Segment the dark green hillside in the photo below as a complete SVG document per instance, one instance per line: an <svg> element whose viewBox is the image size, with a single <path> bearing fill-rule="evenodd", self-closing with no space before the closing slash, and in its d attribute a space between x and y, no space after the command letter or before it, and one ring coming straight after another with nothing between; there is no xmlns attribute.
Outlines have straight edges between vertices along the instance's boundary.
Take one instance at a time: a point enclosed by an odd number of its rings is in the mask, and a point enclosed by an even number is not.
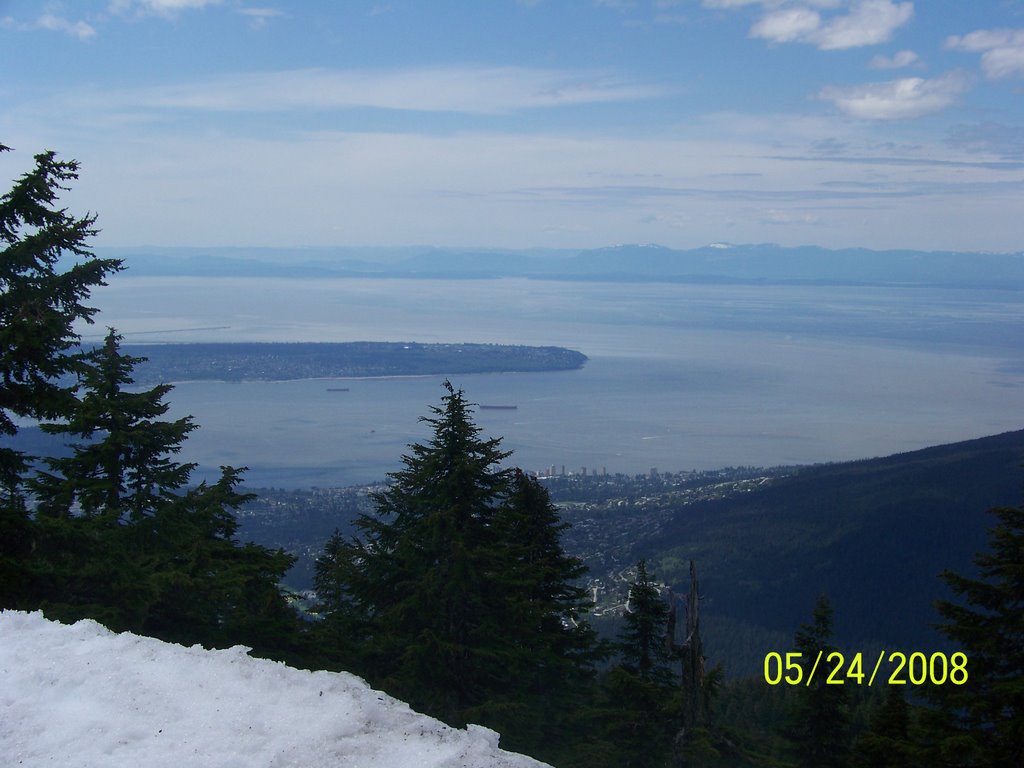
<svg viewBox="0 0 1024 768"><path fill-rule="evenodd" d="M720 623L789 634L809 612L817 595L825 591L834 603L837 638L852 650L874 642L905 651L928 650L940 642L929 626L936 620L932 602L945 593L937 574L945 568L971 573L973 554L984 548L989 507L1019 503L1024 485L1024 430L877 459L805 468L760 489L729 498L697 502L679 509L654 539L639 543L637 556L646 556L657 574L671 584L682 585L682 566L689 557L700 562L708 627Z"/></svg>

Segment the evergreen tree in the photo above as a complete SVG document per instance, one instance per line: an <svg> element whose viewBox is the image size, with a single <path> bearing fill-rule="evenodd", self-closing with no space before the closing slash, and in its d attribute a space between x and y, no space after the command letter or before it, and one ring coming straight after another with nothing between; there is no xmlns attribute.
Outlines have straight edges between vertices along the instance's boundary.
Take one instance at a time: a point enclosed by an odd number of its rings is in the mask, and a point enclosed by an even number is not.
<svg viewBox="0 0 1024 768"><path fill-rule="evenodd" d="M889 686L884 703L872 715L868 730L859 735L852 746L850 765L854 768L906 768L917 764L917 750L911 739L911 711L900 686Z"/></svg>
<svg viewBox="0 0 1024 768"><path fill-rule="evenodd" d="M830 653L836 650L831 644L832 636L833 609L826 596L821 595L814 608L811 623L801 625L794 637L794 650L802 654L803 679L796 701L787 723L786 734L792 744L797 763L802 768L841 768L846 765L849 753L848 731L849 711L846 688L842 685L828 685L825 661ZM809 686L805 685L820 653L822 659Z"/></svg>
<svg viewBox="0 0 1024 768"><path fill-rule="evenodd" d="M623 668L644 681L650 681L660 685L666 685L672 682L673 674L670 666L672 639L666 636L669 623L669 607L662 597L658 584L648 575L646 561L642 560L637 565L637 575L630 589L624 618L625 624L620 636L619 650L621 655Z"/></svg>
<svg viewBox="0 0 1024 768"><path fill-rule="evenodd" d="M184 490L192 466L172 459L194 426L190 418L164 422L166 384L144 392L129 391L136 359L121 353L117 334L111 331L102 347L81 351L75 324L91 321L96 310L85 305L92 288L103 285L107 275L120 269L120 261L94 258L86 243L94 233L95 216L76 218L56 206L59 195L77 175L78 165L47 152L36 156L34 170L23 175L0 203L0 438L17 435L17 417L48 421L47 431L79 438L70 457L46 460L47 469L32 477L28 458L14 448L0 447L0 607L44 608L49 616L65 619L96 618L114 628L153 633L171 639L230 644L244 642L282 655L297 625L277 586L292 561L291 555L237 542L234 511L248 496L237 491L238 471L225 467L217 484Z"/></svg>
<svg viewBox="0 0 1024 768"><path fill-rule="evenodd" d="M240 471L225 466L217 483L185 489L194 465L174 459L194 425L191 417L165 422L169 384L132 392L134 368L142 359L122 354L119 335L111 329L104 344L84 354L76 364L81 391L66 422L43 425L48 432L75 437L70 456L45 460L50 472L42 472L30 483L36 498L37 551L27 566L35 581L34 599L52 619L94 618L117 630L129 630L176 642L215 645L247 643L261 652L285 653L298 626L278 588L278 582L294 561L293 556L237 541L236 510L252 496L239 492Z"/></svg>
<svg viewBox="0 0 1024 768"><path fill-rule="evenodd" d="M624 620L617 647L621 661L605 678L605 730L616 750L611 764L625 766L657 766L666 764L678 726L678 682L671 669L673 639L668 635L670 612L657 583L647 572L646 561L638 562L636 578L630 587Z"/></svg>
<svg viewBox="0 0 1024 768"><path fill-rule="evenodd" d="M358 581L358 545L347 539L336 529L324 546L316 560L313 581L317 600L315 610L320 619L313 627L315 645L319 665L339 671L346 671L372 679L372 670L367 667L369 627L369 617L351 592L351 586Z"/></svg>
<svg viewBox="0 0 1024 768"><path fill-rule="evenodd" d="M488 602L499 590L487 582L494 572L494 523L498 507L507 493L511 472L497 465L509 455L499 449L499 439L482 439L462 392L447 383L441 407L432 407L433 416L421 418L434 433L429 443L410 445L410 452L402 457L404 468L390 475L391 486L373 496L377 513L362 516L355 522L361 537L317 563L322 582L330 572L349 581L332 590L333 596L348 595L369 629L363 664L374 680L413 705L454 725L463 725L482 708L506 697L517 681L508 677L507 645L502 637L498 616L502 607Z"/></svg>
<svg viewBox="0 0 1024 768"><path fill-rule="evenodd" d="M237 509L253 496L239 491L240 470L222 466L220 478L213 484L204 483L164 502L153 514L127 527L134 532L133 551L146 566L147 577L154 586L151 602L147 606L138 631L172 642L222 647L239 644L250 646L258 654L281 659L293 659L300 651L297 618L280 591L280 581L296 559L283 551L237 541Z"/></svg>
<svg viewBox="0 0 1024 768"><path fill-rule="evenodd" d="M508 747L547 759L555 757L544 745L568 743L567 734L574 729L574 717L593 683L594 665L608 654L584 616L591 604L581 580L587 571L581 560L565 554L560 537L570 524L563 522L546 489L534 478L517 469L512 474L511 489L504 503L498 508L494 526L496 542L500 549L489 556L491 576L486 582L499 590L487 602L506 606L497 616L506 646L511 646L509 675L516 681L518 707L501 724L514 737L507 740Z"/></svg>
<svg viewBox="0 0 1024 768"><path fill-rule="evenodd" d="M76 361L78 337L73 326L80 321L90 322L96 310L85 305L91 290L120 268L120 261L93 257L86 241L96 233L94 215L77 218L57 206L58 197L79 174L76 161L58 161L53 151L36 155L34 169L22 175L0 200L0 324L0 438L17 434L16 417L51 419L65 415L73 397L61 380ZM35 533L22 487L29 459L14 448L0 447L0 607L24 607L29 599L25 565L34 545ZM0 154L10 149L0 144Z"/></svg>
<svg viewBox="0 0 1024 768"><path fill-rule="evenodd" d="M106 519L108 523L136 522L151 514L185 485L195 465L178 463L173 458L190 432L196 428L190 416L169 422L158 420L170 407L163 399L173 388L165 383L141 392L131 391L134 367L144 359L122 354L120 347L121 337L111 328L102 345L86 353L76 366L83 394L66 422L42 425L50 434L67 434L86 441L72 444L73 454L69 457L45 460L51 472L41 472L33 485L39 499L39 515L51 517L68 517L74 507L76 516Z"/></svg>
<svg viewBox="0 0 1024 768"><path fill-rule="evenodd" d="M120 337L111 329L103 345L81 355L75 362L81 396L72 400L66 422L43 424L44 431L81 438L82 442L71 443L71 456L44 460L51 472L40 471L30 483L37 505L34 521L38 532L37 555L26 569L35 577L34 598L51 617L69 621L90 616L117 630L140 629L146 606L155 599L155 587L147 577L147 569L138 557L138 532L125 530L124 523L136 524L168 502L186 482L193 465L175 463L171 457L194 426L188 418L169 423L156 419L169 408L162 400L171 387L164 385L142 392L129 392L134 366L141 360L120 353Z"/></svg>
<svg viewBox="0 0 1024 768"><path fill-rule="evenodd" d="M989 534L990 550L975 557L979 577L973 579L947 570L941 576L962 602L938 601L937 608L944 621L939 627L964 652L966 683L929 686L926 690L939 709L929 717L932 736L931 764L942 766L1024 766L1024 506L991 509L998 521Z"/></svg>
<svg viewBox="0 0 1024 768"><path fill-rule="evenodd" d="M583 591L573 582L584 573L579 562L563 553L559 538L564 527L543 488L520 472L499 466L509 454L501 450L499 439L482 439L462 391L445 382L446 394L426 419L433 435L425 444L412 444L387 489L374 494L375 512L357 519L358 536L347 540L335 533L316 564L316 583L325 616L321 633L339 646L337 653L357 655L356 668L376 683L419 709L457 726L475 722L500 729L509 744L537 751L565 736L566 716L574 707L575 686L584 686L592 673L595 639L582 617L586 604Z"/></svg>

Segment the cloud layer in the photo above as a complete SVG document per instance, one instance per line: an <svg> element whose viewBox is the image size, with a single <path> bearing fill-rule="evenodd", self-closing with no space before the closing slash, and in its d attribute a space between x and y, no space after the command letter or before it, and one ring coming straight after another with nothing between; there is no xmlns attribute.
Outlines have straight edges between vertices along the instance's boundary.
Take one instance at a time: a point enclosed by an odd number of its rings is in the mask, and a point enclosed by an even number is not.
<svg viewBox="0 0 1024 768"><path fill-rule="evenodd" d="M827 87L821 90L819 97L835 104L842 112L856 118L871 120L894 120L920 117L949 107L966 87L966 80L955 73L934 79L913 77L847 87Z"/></svg>
<svg viewBox="0 0 1024 768"><path fill-rule="evenodd" d="M982 53L982 68L987 77L995 79L1017 76L1024 76L1024 29L996 29L992 30L978 30L962 36L952 36L947 39L946 46L951 49Z"/></svg>
<svg viewBox="0 0 1024 768"><path fill-rule="evenodd" d="M587 104L640 100L664 95L669 89L656 85L632 82L608 73L502 67L479 68L445 67L387 71L310 69L228 75L171 86L109 94L106 99L126 107L198 110L218 112L266 112L360 108L477 114L500 114L515 111Z"/></svg>
<svg viewBox="0 0 1024 768"><path fill-rule="evenodd" d="M346 4L247 5L238 0L92 0L92 4L54 4L0 20L0 32L21 69L1 81L0 140L20 150L0 159L13 179L22 169L15 155L52 147L84 162L80 202L103 215L104 238L111 243L423 243L580 246L632 240L684 246L712 240L754 241L779 238L830 245L1019 248L1019 204L1024 194L1019 79L1024 73L1024 29L971 24L906 0L652 0L644 2L559 4L543 0L488 5L426 32L435 6L399 3L354 9Z"/></svg>
<svg viewBox="0 0 1024 768"><path fill-rule="evenodd" d="M751 37L764 39L773 43L803 43L813 45L822 50L838 50L876 45L889 41L896 30L908 22L913 14L913 3L888 0L855 0L848 13L826 16L816 9L834 9L839 3L831 2L804 2L785 7L781 2L761 2L768 10L750 30ZM728 8L751 4L745 0L717 0L712 7Z"/></svg>

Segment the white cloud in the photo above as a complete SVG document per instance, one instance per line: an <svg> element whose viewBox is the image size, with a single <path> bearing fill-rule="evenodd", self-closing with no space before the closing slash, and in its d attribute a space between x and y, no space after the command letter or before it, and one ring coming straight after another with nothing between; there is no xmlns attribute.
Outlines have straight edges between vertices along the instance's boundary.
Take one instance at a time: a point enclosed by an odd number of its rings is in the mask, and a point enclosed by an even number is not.
<svg viewBox="0 0 1024 768"><path fill-rule="evenodd" d="M781 10L765 15L750 31L750 37L761 38L777 43L785 43L801 41L806 41L821 28L821 18L818 12L803 7Z"/></svg>
<svg viewBox="0 0 1024 768"><path fill-rule="evenodd" d="M37 20L36 24L41 28L53 31L63 32L83 40L88 39L96 35L96 29L84 21L72 22L64 18L51 14L45 14Z"/></svg>
<svg viewBox="0 0 1024 768"><path fill-rule="evenodd" d="M798 210L786 210L774 208L770 208L763 211L761 218L761 223L769 225L780 225L790 227L796 225L815 225L820 223L822 219L818 215L804 211Z"/></svg>
<svg viewBox="0 0 1024 768"><path fill-rule="evenodd" d="M961 36L950 36L946 42L947 47L968 51L979 52L1007 46L1019 45L1024 37L1024 30L1000 29L993 30L980 30Z"/></svg>
<svg viewBox="0 0 1024 768"><path fill-rule="evenodd" d="M946 42L946 48L982 53L982 68L988 78L996 79L1016 75L1024 75L1024 29L996 29L994 30L979 30L963 36L950 36Z"/></svg>
<svg viewBox="0 0 1024 768"><path fill-rule="evenodd" d="M804 2L792 7L780 7L767 13L751 28L750 36L776 43L800 42L814 45L822 50L839 50L878 44L890 40L895 31L913 16L913 4L909 2L896 3L891 0L857 0L847 14L824 19L812 6L832 8L832 4ZM713 0L718 4L710 7L734 7L747 3L743 0ZM767 8L776 4L765 4Z"/></svg>
<svg viewBox="0 0 1024 768"><path fill-rule="evenodd" d="M524 247L538 244L578 247L628 240L673 242L681 235L668 219L685 215L693 223L684 236L701 241L719 240L729 220L742 223L742 241L771 241L773 227L763 223L766 209L795 215L794 227L815 225L805 215L820 215L826 244L915 243L915 247L941 247L941 238L963 238L969 219L961 201L988 205L999 229L969 236L986 248L1013 242L1013 203L1004 193L979 198L977 184L1006 178L1006 171L949 163L959 154L948 146L891 147L887 127L858 125L838 119L801 120L803 139L780 128L791 115L749 115L739 136L734 115L690 127L700 136L667 138L458 132L449 136L406 133L281 132L263 140L229 133L186 136L171 132L136 143L109 136L103 147L80 158L86 171L68 205L100 211L105 244L270 244L309 245L338 243L338 226L349 243L491 245ZM813 142L831 136L847 146L820 155L811 148ZM943 205L921 195L919 183L940 191ZM894 230L892 219L907 222ZM878 215L862 212L873 205Z"/></svg>
<svg viewBox="0 0 1024 768"><path fill-rule="evenodd" d="M71 21L63 17L50 13L46 13L31 23L19 23L11 17L0 18L0 26L19 31L28 31L40 29L64 33L82 40L90 39L96 35L96 29L86 22L81 20L77 21Z"/></svg>
<svg viewBox="0 0 1024 768"><path fill-rule="evenodd" d="M843 112L853 117L870 120L890 120L914 118L939 111L951 105L966 86L965 78L952 74L937 79L905 78L879 83L871 83L850 87L826 87L818 94L821 98L832 102Z"/></svg>
<svg viewBox="0 0 1024 768"><path fill-rule="evenodd" d="M654 23L661 25L687 25L690 21L689 17L684 14L662 13L657 13L654 17Z"/></svg>
<svg viewBox="0 0 1024 768"><path fill-rule="evenodd" d="M179 108L225 112L270 112L303 109L323 110L362 107L402 110L496 114L518 110L590 103L622 101L650 98L665 93L663 87L627 82L608 74L515 68L451 68L386 71L345 71L314 69L232 75L139 92L124 92L104 97L124 107Z"/></svg>
<svg viewBox="0 0 1024 768"><path fill-rule="evenodd" d="M862 0L854 5L850 14L833 19L814 35L813 41L821 50L835 50L879 44L891 39L893 32L908 21L913 14L913 3L909 2L894 3L890 0Z"/></svg>
<svg viewBox="0 0 1024 768"><path fill-rule="evenodd" d="M141 13L148 13L165 17L172 17L182 10L199 9L209 6L221 4L222 0L111 0L110 9L113 13L125 14L135 10Z"/></svg>
<svg viewBox="0 0 1024 768"><path fill-rule="evenodd" d="M280 10L272 8L262 8L249 7L245 8L240 8L237 12L243 15L255 18L268 18L281 17L286 16L284 12Z"/></svg>
<svg viewBox="0 0 1024 768"><path fill-rule="evenodd" d="M83 166L83 176L64 201L73 210L99 210L103 244L316 245L359 243L580 247L623 241L710 242L728 235L745 242L775 240L778 227L762 223L765 210L818 215L822 245L950 247L950 242L1003 251L1019 240L1019 195L982 185L1016 177L1000 167L989 167L982 147L957 148L916 135L908 145L893 145L891 123L849 120L836 109L809 115L724 113L690 119L670 132L608 135L580 130L512 132L491 121L453 131L418 131L419 120L400 131L311 131L324 123L301 112L275 114L269 122L258 114L204 116L197 130L183 130L176 114L125 108L125 101L105 102L101 93L69 93L8 114L0 110L0 134L14 148L71 147ZM121 119L124 113L157 120L143 131ZM683 231L669 224L670 219L686 216L692 225ZM795 232L814 224L794 221ZM978 214L986 226L971 226Z"/></svg>
<svg viewBox="0 0 1024 768"><path fill-rule="evenodd" d="M702 0L703 7L715 9L724 9L735 8L758 4L764 4L764 0Z"/></svg>
<svg viewBox="0 0 1024 768"><path fill-rule="evenodd" d="M269 19L282 17L286 15L283 11L271 8L241 8L236 12L250 18L250 25L255 29L261 29L267 25Z"/></svg>
<svg viewBox="0 0 1024 768"><path fill-rule="evenodd" d="M904 50L898 52L891 57L880 55L875 56L868 65L875 69L897 69L911 66L919 61L919 57L912 51Z"/></svg>

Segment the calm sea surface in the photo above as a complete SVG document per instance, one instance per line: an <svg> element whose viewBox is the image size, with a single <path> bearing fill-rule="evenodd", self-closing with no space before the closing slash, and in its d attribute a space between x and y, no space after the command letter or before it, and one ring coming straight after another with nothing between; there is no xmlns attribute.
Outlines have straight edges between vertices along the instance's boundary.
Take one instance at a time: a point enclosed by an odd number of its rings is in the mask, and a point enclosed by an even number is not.
<svg viewBox="0 0 1024 768"><path fill-rule="evenodd" d="M516 405L516 410L478 410L476 423L515 453L509 461L525 468L625 472L821 462L877 456L1024 427L1024 296L1017 292L908 288L551 282L520 279L445 281L350 279L321 280L153 278L116 277L93 297L101 312L96 326L82 328L85 338L102 337L105 326L116 326L127 342L208 341L353 341L484 342L567 346L590 357L584 369L569 372L451 376L473 403ZM188 441L181 457L211 469L223 464L249 467L248 483L259 486L343 485L378 480L397 467L407 444L427 437L419 418L441 400L443 376L386 379L263 383L178 383L170 398L173 416L192 414L202 427Z"/></svg>

